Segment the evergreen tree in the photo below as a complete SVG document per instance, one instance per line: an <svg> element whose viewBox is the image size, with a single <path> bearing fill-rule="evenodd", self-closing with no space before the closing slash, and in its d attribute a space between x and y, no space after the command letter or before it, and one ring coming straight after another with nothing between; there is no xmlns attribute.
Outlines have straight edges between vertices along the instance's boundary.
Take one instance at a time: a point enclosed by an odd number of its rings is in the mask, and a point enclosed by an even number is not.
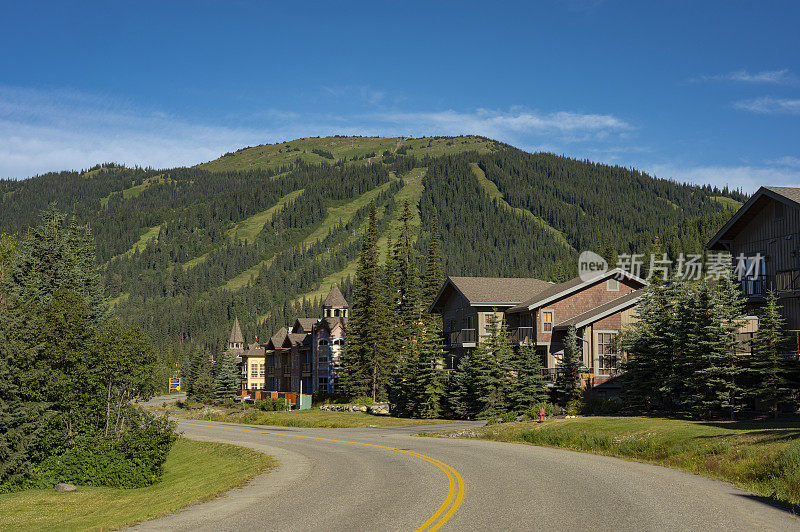
<svg viewBox="0 0 800 532"><path fill-rule="evenodd" d="M222 353L217 358L215 366L217 366L214 384L215 390L215 398L218 400L226 400L231 399L238 394L240 385L240 377L233 357L226 353Z"/></svg>
<svg viewBox="0 0 800 532"><path fill-rule="evenodd" d="M568 403L571 400L579 398L581 391L580 372L582 365L582 351L579 339L575 327L570 326L564 341L564 349L562 357L562 361L556 383L556 388L559 400L564 404Z"/></svg>
<svg viewBox="0 0 800 532"><path fill-rule="evenodd" d="M464 355L459 361L450 381L448 387L446 403L449 414L457 418L470 419L476 416L479 410L476 397L474 367L472 364L472 355Z"/></svg>
<svg viewBox="0 0 800 532"><path fill-rule="evenodd" d="M714 284L716 304L716 317L720 325L719 337L718 376L722 381L717 394L720 409L728 411L731 420L735 419L736 413L741 410L745 392L741 385L741 378L745 370L742 358L739 354L741 350L741 345L739 339L739 331L744 324L743 320L745 305L742 295L741 288L731 270L724 275Z"/></svg>
<svg viewBox="0 0 800 532"><path fill-rule="evenodd" d="M780 314L777 296L774 291L770 290L767 295L767 300L759 320L759 326L754 338L749 370L753 385L749 395L769 407L774 417L778 417L780 403L791 401L792 393L785 373L781 353L787 352L787 339L784 333L785 321Z"/></svg>
<svg viewBox="0 0 800 532"><path fill-rule="evenodd" d="M387 320L385 302L381 284L377 245L377 220L375 204L371 203L367 235L363 242L356 273L354 299L348 324L348 345L345 357L345 389L351 397L371 395L374 401L384 396L391 368L388 362L389 357L383 337Z"/></svg>
<svg viewBox="0 0 800 532"><path fill-rule="evenodd" d="M423 303L426 309L432 304L441 287L443 281L443 277L440 264L441 260L440 253L440 246L438 230L438 217L434 209L430 223L430 237L428 247L427 258L422 293L423 291Z"/></svg>
<svg viewBox="0 0 800 532"><path fill-rule="evenodd" d="M437 330L426 327L422 332L422 336L418 350L416 376L414 388L414 407L413 411L414 417L425 418L435 418L441 414L444 391L443 375L440 366L443 355L441 344L441 335Z"/></svg>
<svg viewBox="0 0 800 532"><path fill-rule="evenodd" d="M478 346L474 351L471 361L474 373L474 388L479 410L476 416L485 418L501 414L509 411L509 374L511 363L512 348L509 342L508 331L503 319L495 313L489 320L489 335Z"/></svg>
<svg viewBox="0 0 800 532"><path fill-rule="evenodd" d="M207 354L203 353L203 356L198 360L197 375L192 385L192 394L195 399L202 402L208 402L213 400L215 396L215 384L212 375L212 366L210 358Z"/></svg>
<svg viewBox="0 0 800 532"><path fill-rule="evenodd" d="M545 385L544 378L541 373L542 365L541 360L534 347L527 344L518 348L513 358L513 376L509 398L512 409L521 415L535 405L547 401L548 395Z"/></svg>

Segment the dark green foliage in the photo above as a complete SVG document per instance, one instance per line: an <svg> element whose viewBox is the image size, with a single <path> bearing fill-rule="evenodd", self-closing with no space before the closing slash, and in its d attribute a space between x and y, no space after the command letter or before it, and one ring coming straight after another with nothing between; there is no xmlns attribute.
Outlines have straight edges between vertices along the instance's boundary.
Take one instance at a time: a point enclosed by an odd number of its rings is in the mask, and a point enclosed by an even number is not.
<svg viewBox="0 0 800 532"><path fill-rule="evenodd" d="M152 345L139 328L108 318L94 257L93 242L87 228L78 225L51 207L42 216L41 222L22 240L9 277L3 281L0 302L2 346L0 350L0 450L5 466L0 477L0 491L66 479L81 478L87 482L144 485L158 480L163 462L174 438L171 423L133 408L132 401L149 398L153 390L153 369L156 358ZM124 453L128 473L107 473L107 469L119 461L119 452Z"/></svg>
<svg viewBox="0 0 800 532"><path fill-rule="evenodd" d="M541 374L542 362L534 347L530 345L524 345L517 349L512 358L513 375L511 381L509 396L510 405L514 412L521 414L530 409L533 405L547 401L548 395L543 377Z"/></svg>
<svg viewBox="0 0 800 532"><path fill-rule="evenodd" d="M284 411L287 407L285 399L281 398L276 399L268 398L256 400L254 403L255 408L264 411Z"/></svg>
<svg viewBox="0 0 800 532"><path fill-rule="evenodd" d="M566 404L580 397L581 389L580 373L583 365L582 360L582 347L581 340L577 335L576 328L571 326L568 331L564 341L564 349L556 383L556 390L560 404Z"/></svg>
<svg viewBox="0 0 800 532"><path fill-rule="evenodd" d="M509 382L512 363L513 350L509 342L508 330L503 320L496 314L489 318L489 335L476 347L470 361L474 367L474 387L478 409L476 417L486 418L504 413L509 410L510 402L509 394L510 390Z"/></svg>
<svg viewBox="0 0 800 532"><path fill-rule="evenodd" d="M233 398L239 391L241 378L233 357L226 353L218 354L215 364L216 373L214 385L215 390L214 394L216 400L221 401Z"/></svg>
<svg viewBox="0 0 800 532"><path fill-rule="evenodd" d="M788 340L784 332L785 328L785 321L780 314L780 309L775 291L770 291L767 296L767 300L760 317L758 330L753 340L752 353L747 369L754 382L749 390L749 395L761 402L770 409L774 416L778 416L780 403L790 401L792 394L787 377L786 363L781 355L789 351Z"/></svg>

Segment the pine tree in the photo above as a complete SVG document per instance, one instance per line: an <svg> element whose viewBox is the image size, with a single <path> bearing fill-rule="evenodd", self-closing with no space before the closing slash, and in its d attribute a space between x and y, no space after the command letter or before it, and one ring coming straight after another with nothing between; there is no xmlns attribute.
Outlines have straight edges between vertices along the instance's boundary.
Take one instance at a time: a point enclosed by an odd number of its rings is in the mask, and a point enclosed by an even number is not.
<svg viewBox="0 0 800 532"><path fill-rule="evenodd" d="M215 364L216 368L216 375L214 383L215 391L215 398L218 400L225 400L233 398L239 392L240 382L240 377L234 360L232 356L226 353L219 354Z"/></svg>
<svg viewBox="0 0 800 532"><path fill-rule="evenodd" d="M582 365L582 351L575 327L570 326L564 341L564 348L560 370L556 383L556 388L559 399L564 405L571 400L579 398L581 393L580 372Z"/></svg>
<svg viewBox="0 0 800 532"><path fill-rule="evenodd" d="M784 332L785 320L780 314L777 296L774 291L770 290L767 295L767 300L759 320L759 326L754 338L749 371L753 380L753 386L749 395L769 407L774 417L778 417L780 403L791 399L792 395L783 365L781 354L787 350L787 339Z"/></svg>
<svg viewBox="0 0 800 532"><path fill-rule="evenodd" d="M441 414L444 391L443 375L440 366L443 355L441 344L441 336L438 331L427 328L422 332L422 338L418 348L419 352L416 358L417 368L414 389L414 416L421 418L435 418Z"/></svg>
<svg viewBox="0 0 800 532"><path fill-rule="evenodd" d="M716 304L716 316L720 324L719 353L718 357L720 378L724 381L717 393L720 409L728 410L731 420L735 419L736 413L741 409L745 393L740 381L745 370L742 358L739 354L741 349L738 332L744 324L743 320L745 305L739 284L732 271L724 275L714 284Z"/></svg>
<svg viewBox="0 0 800 532"><path fill-rule="evenodd" d="M542 365L541 360L534 347L526 344L518 348L513 358L513 378L509 395L509 399L512 409L517 413L522 414L537 404L547 401L548 395L543 377L541 373Z"/></svg>

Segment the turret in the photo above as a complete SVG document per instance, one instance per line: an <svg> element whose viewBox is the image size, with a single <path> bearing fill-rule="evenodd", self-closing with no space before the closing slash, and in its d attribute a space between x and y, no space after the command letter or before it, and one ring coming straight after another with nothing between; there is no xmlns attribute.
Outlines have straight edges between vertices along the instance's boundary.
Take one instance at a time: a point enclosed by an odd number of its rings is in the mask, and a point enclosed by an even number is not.
<svg viewBox="0 0 800 532"><path fill-rule="evenodd" d="M330 291L322 305L323 313L323 317L349 317L349 306L341 291L336 284L333 284Z"/></svg>
<svg viewBox="0 0 800 532"><path fill-rule="evenodd" d="M238 317L235 318L232 329L230 335L228 345L228 350L243 350L245 347L244 338L238 321Z"/></svg>

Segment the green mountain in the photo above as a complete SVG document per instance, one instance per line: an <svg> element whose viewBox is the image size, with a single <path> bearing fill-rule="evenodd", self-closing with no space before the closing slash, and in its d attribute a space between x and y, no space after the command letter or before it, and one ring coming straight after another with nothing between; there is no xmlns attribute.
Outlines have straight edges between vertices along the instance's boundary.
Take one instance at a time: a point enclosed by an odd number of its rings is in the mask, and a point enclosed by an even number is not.
<svg viewBox="0 0 800 532"><path fill-rule="evenodd" d="M618 253L650 250L657 239L666 252L697 251L744 197L739 192L682 184L653 177L632 169L576 160L547 153L527 153L505 144L481 137L386 138L336 137L306 139L241 149L195 167L166 169L130 168L108 163L84 171L51 173L20 181L0 180L0 232L23 233L50 203L90 224L105 273L106 290L119 314L143 326L161 345L177 349L201 345L218 350L236 314L249 337L265 338L294 315L316 315L320 298L337 282L348 296L370 202L377 205L382 257L392 234L396 239L398 214L406 200L415 208L415 231L419 231L418 246L425 249L433 211L438 214L445 273L457 275L534 276L557 281L573 276L578 250L595 249Z"/></svg>

